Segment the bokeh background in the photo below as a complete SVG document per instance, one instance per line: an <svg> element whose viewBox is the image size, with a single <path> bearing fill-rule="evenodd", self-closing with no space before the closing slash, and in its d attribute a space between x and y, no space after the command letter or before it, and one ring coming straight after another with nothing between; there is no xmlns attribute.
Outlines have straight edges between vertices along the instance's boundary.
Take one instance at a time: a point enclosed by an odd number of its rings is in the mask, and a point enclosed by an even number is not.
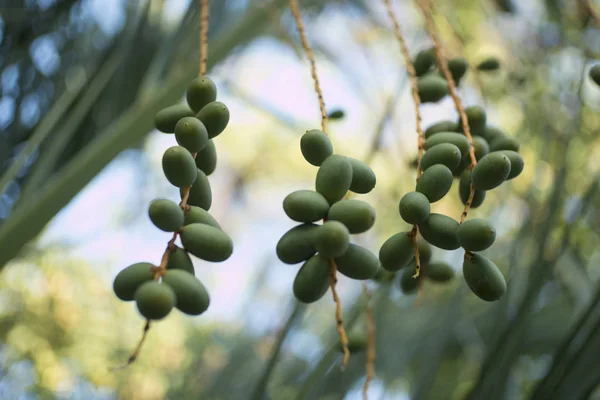
<svg viewBox="0 0 600 400"><path fill-rule="evenodd" d="M153 326L139 359L126 369L112 370L125 362L139 339L144 322L132 303L121 303L112 293L112 279L123 267L140 260L158 263L170 236L154 228L147 216L148 203L156 197L178 200L178 192L163 177L160 162L164 150L176 143L173 137L153 130L153 115L161 108L182 101L186 86L198 73L199 2L186 0L2 0L0 12L0 399L208 399L360 399L365 377L365 353L354 353L342 374L331 294L308 307L295 303L291 285L299 266L283 265L275 255L275 243L293 224L282 211L282 199L293 190L313 188L316 169L303 161L298 144L303 132L319 127L319 109L308 66L286 0L226 0L210 2L209 71L232 115L229 127L216 140L219 167L210 177L214 200L211 212L235 241L234 255L222 264L195 261L197 275L211 292L211 306L204 315L192 318L176 312ZM461 275L462 252L435 251L433 258L451 263L458 276L448 285L425 283L420 296L402 294L397 282L368 282L377 330L376 377L369 390L370 399L600 399L598 359L600 355L600 224L598 182L600 151L600 88L591 82L586 71L600 60L600 2L578 0L438 0L435 17L447 56L464 56L473 66L488 56L498 57L503 68L497 73L478 73L472 67L459 91L465 105L484 105L489 121L520 141L526 167L520 177L489 193L485 205L471 212L472 217L489 217L499 233L496 244L485 253L499 265L510 287L500 302L484 303L467 290ZM414 110L403 60L381 1L301 0L300 5L315 56L328 110L343 109L346 117L328 124L336 152L368 161L378 176L374 192L359 196L378 209L375 227L355 240L375 252L390 235L409 228L398 216L397 205L401 195L414 189L415 170L410 166L417 153ZM431 46L421 13L412 1L392 1L412 55ZM362 283L340 276L338 285L348 331L365 333L365 299ZM450 98L422 106L423 126L458 117ZM459 217L462 210L456 188L432 210Z"/></svg>

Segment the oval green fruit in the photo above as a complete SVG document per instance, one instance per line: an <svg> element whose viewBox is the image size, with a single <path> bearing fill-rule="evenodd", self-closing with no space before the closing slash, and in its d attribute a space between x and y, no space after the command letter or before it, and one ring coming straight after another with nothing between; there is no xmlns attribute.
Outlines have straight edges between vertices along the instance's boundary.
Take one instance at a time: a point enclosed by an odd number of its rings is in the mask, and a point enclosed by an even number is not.
<svg viewBox="0 0 600 400"><path fill-rule="evenodd" d="M419 230L423 238L432 245L445 250L457 250L460 246L457 237L457 231L459 224L456 220L443 214L431 213L428 219L423 223L418 225Z"/></svg>
<svg viewBox="0 0 600 400"><path fill-rule="evenodd" d="M336 120L343 119L345 115L345 114L344 110L340 109L335 109L327 114L327 119L332 120Z"/></svg>
<svg viewBox="0 0 600 400"><path fill-rule="evenodd" d="M162 279L163 285L168 285L173 291L176 298L175 307L185 314L192 315L199 315L203 313L208 309L210 302L210 297L203 283L187 271L182 269L168 270Z"/></svg>
<svg viewBox="0 0 600 400"><path fill-rule="evenodd" d="M400 201L399 206L399 212L402 219L406 222L413 225L418 224L426 220L430 213L430 204L428 198L423 194L419 192L409 192L404 195Z"/></svg>
<svg viewBox="0 0 600 400"><path fill-rule="evenodd" d="M413 278L416 272L416 262L413 260L403 272L400 278L399 283L401 291L405 294L411 294L415 293L418 289L420 284L420 280L423 279L423 275L421 273L417 278Z"/></svg>
<svg viewBox="0 0 600 400"><path fill-rule="evenodd" d="M318 254L316 254L305 262L298 272L293 283L293 291L295 296L300 302L307 303L312 303L322 298L329 288L331 266L329 260Z"/></svg>
<svg viewBox="0 0 600 400"><path fill-rule="evenodd" d="M210 103L216 101L217 97L217 89L215 83L209 78L205 76L201 76L194 79L188 86L186 93L186 99L188 104L192 110L197 113L205 106Z"/></svg>
<svg viewBox="0 0 600 400"><path fill-rule="evenodd" d="M211 188L210 183L206 175L202 170L196 169L197 173L196 179L194 181L191 186L187 203L192 206L196 206L208 211L212 204L212 192ZM180 196L183 200L184 192L184 188L180 188Z"/></svg>
<svg viewBox="0 0 600 400"><path fill-rule="evenodd" d="M469 256L466 256L463 265L463 275L467 284L473 293L481 299L490 302L495 301L501 298L505 292L507 287L505 279L501 272L493 262L487 258L478 254L473 254Z"/></svg>
<svg viewBox="0 0 600 400"><path fill-rule="evenodd" d="M515 138L506 136L496 136L490 143L489 147L490 151L494 151L507 150L518 152L520 148L520 144Z"/></svg>
<svg viewBox="0 0 600 400"><path fill-rule="evenodd" d="M333 146L328 136L322 131L314 129L306 132L302 137L300 143L301 151L305 160L314 166L319 166L329 157L333 154Z"/></svg>
<svg viewBox="0 0 600 400"><path fill-rule="evenodd" d="M197 168L204 172L208 176L212 174L215 171L217 163L217 154L215 145L213 141L209 140L205 148L199 152L196 156L195 161Z"/></svg>
<svg viewBox="0 0 600 400"><path fill-rule="evenodd" d="M495 71L499 69L500 67L500 62L497 58L493 57L488 57L490 58L485 59L478 64L477 69L481 71Z"/></svg>
<svg viewBox="0 0 600 400"><path fill-rule="evenodd" d="M289 218L298 222L315 222L321 220L326 216L329 209L329 202L320 193L310 190L298 190L287 195L283 201L283 207L284 211Z"/></svg>
<svg viewBox="0 0 600 400"><path fill-rule="evenodd" d="M347 346L350 353L358 353L366 349L368 345L368 338L366 334L353 332L348 335L348 341ZM339 342L338 345L339 350L343 352L343 347L341 342Z"/></svg>
<svg viewBox="0 0 600 400"><path fill-rule="evenodd" d="M372 169L365 163L359 160L353 158L347 157L352 167L352 178L350 186L350 190L356 193L362 194L366 194L370 192L375 187L376 183L376 176Z"/></svg>
<svg viewBox="0 0 600 400"><path fill-rule="evenodd" d="M210 225L216 228L222 229L221 227L212 215L207 211L199 207L195 206L190 206L188 210L184 214L184 225L189 225L193 223L200 223Z"/></svg>
<svg viewBox="0 0 600 400"><path fill-rule="evenodd" d="M435 103L441 100L449 94L448 82L444 79L437 75L429 75L418 78L417 87L419 96L422 103L429 103L427 102Z"/></svg>
<svg viewBox="0 0 600 400"><path fill-rule="evenodd" d="M589 71L589 75L591 79L596 85L600 86L600 64L595 64L597 65L592 66Z"/></svg>
<svg viewBox="0 0 600 400"><path fill-rule="evenodd" d="M190 257L186 251L176 245L175 248L169 255L166 268L168 270L177 269L184 270L188 272L193 275L195 274L195 269L192 261Z"/></svg>
<svg viewBox="0 0 600 400"><path fill-rule="evenodd" d="M491 190L501 185L510 174L511 166L510 159L504 154L500 152L492 152L482 158L475 167L472 172L471 180L476 189L485 190Z"/></svg>
<svg viewBox="0 0 600 400"><path fill-rule="evenodd" d="M198 112L197 117L204 125L208 133L208 137L211 139L217 136L223 132L228 124L230 118L230 114L229 110L225 104L219 101L214 101L209 103Z"/></svg>
<svg viewBox="0 0 600 400"><path fill-rule="evenodd" d="M459 148L462 156L468 154L470 147L468 140L463 134L454 132L439 132L432 135L427 139L426 139L424 147L426 151L435 146L444 143L449 143L454 145Z"/></svg>
<svg viewBox="0 0 600 400"><path fill-rule="evenodd" d="M197 153L203 150L208 143L208 133L205 127L201 121L194 117L183 117L177 124L175 128L175 137L178 144L186 149L191 153Z"/></svg>
<svg viewBox="0 0 600 400"><path fill-rule="evenodd" d="M458 86L468 70L469 65L466 59L461 57L457 57L449 60L448 63L448 68L450 71L453 79L456 85Z"/></svg>
<svg viewBox="0 0 600 400"><path fill-rule="evenodd" d="M465 112L469 125L471 135L483 135L485 131L487 120L487 116L484 108L480 106L473 106L465 108ZM458 132L464 132L462 120L459 116L457 124L458 124Z"/></svg>
<svg viewBox="0 0 600 400"><path fill-rule="evenodd" d="M347 227L350 233L357 234L365 232L373 226L376 218L375 209L369 204L361 200L348 199L346 200L342 200L332 205L327 215L327 219L341 222Z"/></svg>
<svg viewBox="0 0 600 400"><path fill-rule="evenodd" d="M501 137L505 137L507 136L505 132L499 128L498 127L490 126L486 126L482 135L481 135L488 143L488 144L495 140L497 138Z"/></svg>
<svg viewBox="0 0 600 400"><path fill-rule="evenodd" d="M297 264L307 260L316 253L315 242L314 238L316 230L319 226L311 223L305 223L290 229L281 237L276 246L276 253L280 261L287 264Z"/></svg>
<svg viewBox="0 0 600 400"><path fill-rule="evenodd" d="M343 255L347 250L349 246L349 232L345 225L337 221L327 221L315 230L314 237L315 248L320 255L326 258L334 258Z"/></svg>
<svg viewBox="0 0 600 400"><path fill-rule="evenodd" d="M421 167L423 171L434 165L439 164L445 165L447 167L452 171L461 163L462 155L458 147L450 143L441 143L429 148L424 154L421 160Z"/></svg>
<svg viewBox="0 0 600 400"><path fill-rule="evenodd" d="M444 165L438 164L432 166L425 171L423 173L419 179L416 186L416 191L425 195L431 204L442 199L447 194L451 187L453 182L453 175L449 168Z"/></svg>
<svg viewBox="0 0 600 400"><path fill-rule="evenodd" d="M328 200L329 204L333 204L343 198L348 191L350 187L352 179L352 167L346 156L332 155L321 164L317 173L315 183L316 191L323 195Z"/></svg>
<svg viewBox="0 0 600 400"><path fill-rule="evenodd" d="M436 63L435 50L432 48L418 52L413 62L413 65L415 70L416 76L419 77L427 73Z"/></svg>
<svg viewBox="0 0 600 400"><path fill-rule="evenodd" d="M400 232L390 237L384 242L379 251L379 258L382 268L388 271L394 272L406 267L414 257L414 249L412 239L410 232Z"/></svg>
<svg viewBox="0 0 600 400"><path fill-rule="evenodd" d="M460 246L466 250L474 252L482 251L490 247L494 243L496 236L496 230L488 220L480 218L476 218L467 220L460 224L457 230L457 236Z"/></svg>
<svg viewBox="0 0 600 400"><path fill-rule="evenodd" d="M178 204L166 199L155 199L150 203L148 214L150 219L155 226L161 230L167 232L174 232L179 230L184 223L184 214L182 209Z"/></svg>
<svg viewBox="0 0 600 400"><path fill-rule="evenodd" d="M463 204L467 203L470 194L471 176L471 171L465 170L462 174L460 178L459 185L459 196ZM486 196L486 192L482 190L475 189L474 195L470 208L476 208L482 205L484 201Z"/></svg>
<svg viewBox="0 0 600 400"><path fill-rule="evenodd" d="M165 318L175 306L176 298L174 291L167 285L159 283L155 281L144 282L136 291L135 296L136 303L139 313L148 320L159 320Z"/></svg>
<svg viewBox="0 0 600 400"><path fill-rule="evenodd" d="M189 151L183 147L179 146L172 146L164 152L162 159L162 165L163 171L168 181L174 186L182 188L192 185L197 176L197 169L195 165L194 159Z"/></svg>
<svg viewBox="0 0 600 400"><path fill-rule="evenodd" d="M476 161L480 160L481 158L489 153L489 146L486 140L481 136L472 136L472 140L475 154ZM470 154L468 153L465 155L463 155L462 160L459 166L452 172L455 177L460 177L465 170L471 165L471 161Z"/></svg>
<svg viewBox="0 0 600 400"><path fill-rule="evenodd" d="M335 258L335 262L337 266L338 271L349 278L359 280L364 280L373 278L377 273L380 268L379 259L369 250L361 246L354 244L350 244L348 249L345 254L340 257Z"/></svg>
<svg viewBox="0 0 600 400"><path fill-rule="evenodd" d="M455 272L453 268L448 264L444 262L433 262L429 263L425 269L425 274L427 278L434 282L446 282L451 280L455 277Z"/></svg>
<svg viewBox="0 0 600 400"><path fill-rule="evenodd" d="M510 180L518 176L523 171L524 167L524 160L522 156L515 151L505 150L501 152L509 158L511 166L510 172L506 180Z"/></svg>
<svg viewBox="0 0 600 400"><path fill-rule="evenodd" d="M183 104L177 104L163 109L158 112L155 117L154 122L156 129L162 132L167 133L174 133L177 122L181 119L185 117L190 117L194 116L194 111L190 109L187 105Z"/></svg>
<svg viewBox="0 0 600 400"><path fill-rule="evenodd" d="M120 271L116 276L113 283L113 291L120 300L127 301L134 301L135 293L139 286L145 282L153 280L153 271L152 273L153 264L146 262L140 262L131 265Z"/></svg>
<svg viewBox="0 0 600 400"><path fill-rule="evenodd" d="M447 120L446 121L442 121L435 124L426 129L424 133L425 138L429 138L431 136L436 133L443 132L457 132L458 126L456 122Z"/></svg>
<svg viewBox="0 0 600 400"><path fill-rule="evenodd" d="M233 249L233 243L231 238L222 230L209 225L198 223L194 223L189 225L184 226L180 234L182 243L186 250L197 257L206 261L213 262L221 262L226 260L232 255Z"/></svg>

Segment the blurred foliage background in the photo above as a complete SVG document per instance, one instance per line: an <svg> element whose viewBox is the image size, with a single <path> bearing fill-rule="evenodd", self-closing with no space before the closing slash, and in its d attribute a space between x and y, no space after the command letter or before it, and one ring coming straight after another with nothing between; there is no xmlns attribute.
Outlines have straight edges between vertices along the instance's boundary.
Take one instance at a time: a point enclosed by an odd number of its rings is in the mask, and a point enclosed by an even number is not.
<svg viewBox="0 0 600 400"><path fill-rule="evenodd" d="M359 399L365 376L365 353L354 354L346 371L340 373L333 304L330 294L308 308L294 303L291 285L297 269L283 264L275 257L275 242L292 225L280 206L289 191L313 186L316 169L303 161L298 142L303 131L319 127L319 112L308 68L286 0L212 0L209 39L209 71L232 115L228 130L216 140L219 157L217 172L210 177L215 200L211 211L235 241L235 255L222 265L196 261L196 272L211 292L211 309L196 319L175 313L153 327L139 359L127 369L111 370L125 362L140 336L144 322L131 303L120 303L110 290L113 277L124 267L136 261L158 262L170 235L156 230L147 218L147 205L155 196L177 200L178 194L161 175L160 158L174 138L153 130L153 116L159 109L182 100L186 86L198 73L198 2L182 0L1 0L0 5L0 399ZM397 281L368 283L377 327L376 377L369 390L370 399L600 399L598 359L600 355L600 195L598 191L600 148L600 88L589 81L587 69L600 59L600 2L580 0L437 0L435 17L448 56L465 56L473 66L489 55L501 59L502 71L492 74L469 72L459 91L465 105L485 105L489 122L519 139L526 166L521 176L489 194L485 204L469 215L490 218L499 231L496 244L486 253L501 268L510 289L498 303L484 303L467 290L461 275L462 252L435 252L434 258L452 263L458 276L450 285L425 284L421 296L401 294ZM378 176L377 190L363 197L378 209L375 228L357 238L376 253L387 236L407 228L396 211L400 196L414 187L415 171L409 166L417 153L414 112L402 58L381 1L300 1L309 38L314 47L327 107L344 109L346 118L328 124L337 152L369 161ZM348 330L364 333L366 300L360 284L340 276L339 286ZM422 18L412 1L393 1L412 54L431 46ZM443 119L457 119L451 99L422 106L425 127ZM462 207L454 187L452 194L432 209L459 217Z"/></svg>

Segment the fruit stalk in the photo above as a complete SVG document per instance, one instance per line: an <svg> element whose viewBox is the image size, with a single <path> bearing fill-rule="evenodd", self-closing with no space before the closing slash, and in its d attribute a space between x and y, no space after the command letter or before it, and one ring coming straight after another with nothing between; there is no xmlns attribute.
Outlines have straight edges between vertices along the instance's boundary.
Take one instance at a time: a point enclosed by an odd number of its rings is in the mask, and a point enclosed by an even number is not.
<svg viewBox="0 0 600 400"><path fill-rule="evenodd" d="M367 352L366 375L366 379L363 388L363 399L368 400L368 388L375 376L376 343L375 342L376 327L372 308L369 303L371 295L370 295L366 281L363 284L363 291L367 298L367 304L365 308L365 312L367 317Z"/></svg>
<svg viewBox="0 0 600 400"><path fill-rule="evenodd" d="M415 108L416 124L416 128L418 136L417 181L418 182L422 173L421 162L424 151L424 135L421 123L422 119L420 111L421 100L418 91L417 75L412 61L410 57L409 52L398 22L393 11L390 0L383 0L385 4L388 15L393 25L394 33L399 44L401 52L405 61L408 74L410 79L411 87L411 91ZM415 257L416 267L415 273L412 277L415 279L419 277L421 268L418 245L416 239L418 232L418 227L415 223L411 232Z"/></svg>

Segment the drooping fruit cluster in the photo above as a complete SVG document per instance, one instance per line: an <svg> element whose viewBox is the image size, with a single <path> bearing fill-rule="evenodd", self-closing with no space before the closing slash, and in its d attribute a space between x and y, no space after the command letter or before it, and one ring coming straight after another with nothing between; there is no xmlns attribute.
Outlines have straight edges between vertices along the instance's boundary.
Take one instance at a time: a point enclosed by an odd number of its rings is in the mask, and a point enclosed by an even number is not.
<svg viewBox="0 0 600 400"><path fill-rule="evenodd" d="M362 233L370 229L375 221L375 209L365 201L352 199L343 199L349 191L361 194L369 193L376 185L376 176L370 167L360 160L335 154L329 137L321 130L310 130L303 135L300 143L301 151L306 161L319 168L315 180L315 190L299 190L291 193L283 200L283 208L288 217L300 224L286 232L277 243L276 250L278 258L286 264L296 264L304 262L294 281L293 290L297 299L305 303L315 302L327 292L333 260L338 271L348 277L359 280L370 279L376 275L380 267L378 258L368 249L350 242L350 235ZM323 224L317 224L321 219Z"/></svg>
<svg viewBox="0 0 600 400"><path fill-rule="evenodd" d="M213 81L206 77L198 77L191 82L186 91L187 104L179 104L168 107L158 112L155 117L155 126L159 131L174 135L178 145L168 148L163 155L162 166L166 178L174 186L179 188L182 201L180 205L168 199L154 199L149 206L148 214L151 221L159 230L175 233L159 266L146 262L135 263L122 270L115 278L113 288L118 298L124 301L136 301L139 313L148 320L159 320L166 317L174 307L187 315L198 315L207 310L210 302L209 294L200 280L195 277L194 267L190 254L206 261L219 262L227 260L233 252L233 241L209 213L212 202L211 187L207 177L215 170L217 158L213 139L223 132L229 121L229 109L221 102L217 101L217 90ZM181 238L182 247L173 244L178 234Z"/></svg>
<svg viewBox="0 0 600 400"><path fill-rule="evenodd" d="M427 243L444 250L455 250L462 247L465 251L463 274L470 289L480 298L486 301L497 301L506 291L506 282L500 271L492 261L476 252L488 249L495 241L496 231L490 222L482 218L467 220L460 223L450 216L431 212L431 204L441 200L449 193L455 177L459 177L459 196L464 205L470 201L470 208L480 207L485 198L486 192L519 175L524 167L524 161L519 152L519 143L497 128L488 125L485 110L477 105L464 109L470 130L475 158L478 164L470 171L471 160L470 155L471 145L463 130L462 120L438 122L425 131L424 153L420 161L422 174L418 180L415 191L405 194L399 202L399 213L404 221L416 227L424 240L418 247L423 275L432 280L442 282L450 280L454 275L450 266L444 263L430 262L431 252L423 243ZM393 272L405 269L400 281L400 286L405 293L412 293L418 286L417 279L412 279L416 272L413 241L416 230L397 233L388 239L381 247L379 257L383 268ZM419 78L419 93L423 102L433 102L441 100L449 91L434 89L444 86L447 90L447 82L436 74L429 72L435 64L435 57L431 49L416 56L415 69ZM462 59L454 59L447 62L454 79L458 83L468 68L459 68ZM477 67L481 70L494 70L500 64L488 59ZM439 81L434 85L427 82ZM474 196L470 199L472 187Z"/></svg>

